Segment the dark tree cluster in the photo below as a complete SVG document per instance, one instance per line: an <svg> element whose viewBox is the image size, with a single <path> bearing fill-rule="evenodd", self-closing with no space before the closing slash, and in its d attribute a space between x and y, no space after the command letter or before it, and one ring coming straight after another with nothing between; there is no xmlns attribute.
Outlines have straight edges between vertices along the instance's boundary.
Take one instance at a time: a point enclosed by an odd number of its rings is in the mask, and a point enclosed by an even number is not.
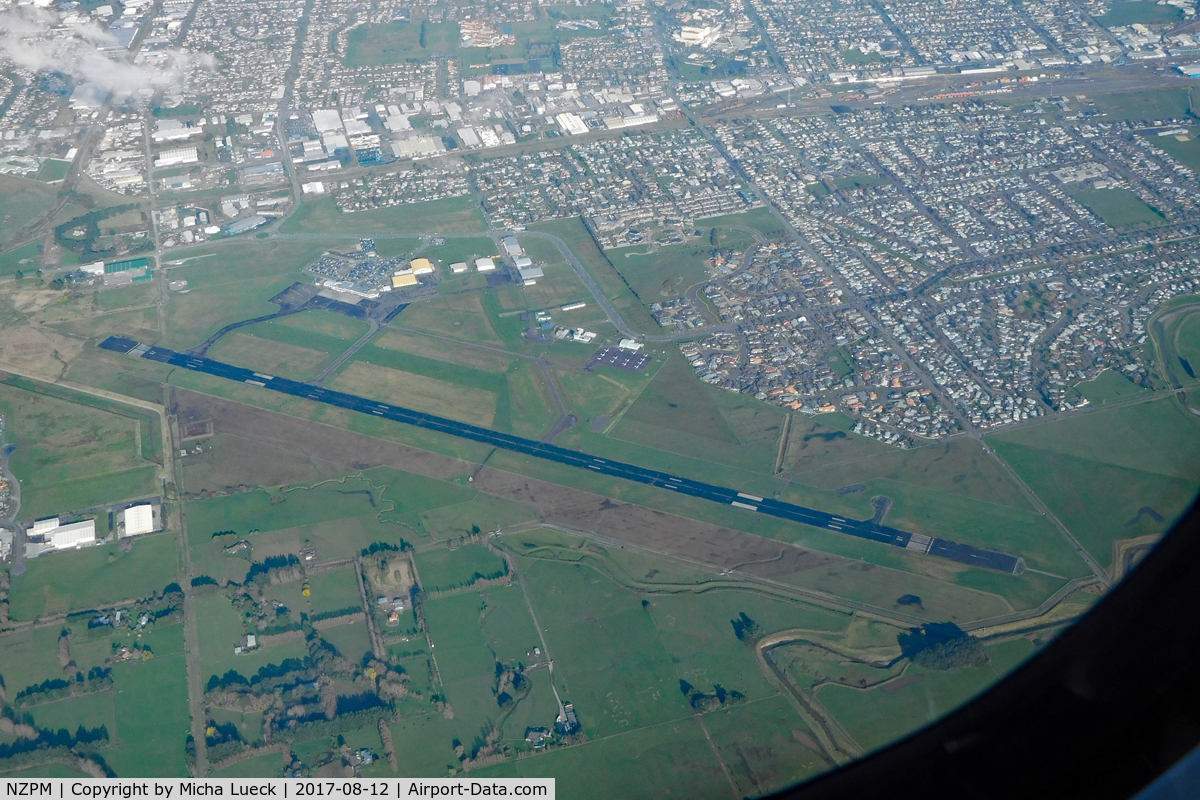
<svg viewBox="0 0 1200 800"><path fill-rule="evenodd" d="M947 670L970 666L982 666L988 662L988 656L981 642L964 631L953 623L927 623L906 633L899 634L898 639L903 655L922 667L933 670Z"/></svg>

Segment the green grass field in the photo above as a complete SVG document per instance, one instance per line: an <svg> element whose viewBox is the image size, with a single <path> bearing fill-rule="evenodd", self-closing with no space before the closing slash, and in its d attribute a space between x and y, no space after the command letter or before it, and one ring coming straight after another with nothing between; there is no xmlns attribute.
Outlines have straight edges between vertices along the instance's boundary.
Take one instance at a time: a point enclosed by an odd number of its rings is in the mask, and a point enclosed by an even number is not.
<svg viewBox="0 0 1200 800"><path fill-rule="evenodd" d="M33 273L39 268L41 256L41 246L39 242L34 242L0 255L0 276L14 275L19 271Z"/></svg>
<svg viewBox="0 0 1200 800"><path fill-rule="evenodd" d="M856 175L833 179L834 187L840 190L845 189L851 189L870 188L888 184L889 180L885 177L873 175Z"/></svg>
<svg viewBox="0 0 1200 800"><path fill-rule="evenodd" d="M261 667L271 664L278 664L288 658L304 658L307 654L307 647L303 641L278 644L268 647L260 647L239 655L234 655L234 647L238 646L247 631L241 614L233 608L228 599L219 593L196 598L195 604L199 643L201 684L206 685L211 676L221 676L231 669L250 679ZM297 583L294 587L296 596L300 595L300 587Z"/></svg>
<svg viewBox="0 0 1200 800"><path fill-rule="evenodd" d="M633 729L624 735L600 738L578 747L554 749L544 753L473 772L472 777L556 777L564 788L569 783L573 789L570 796L588 800L621 797L636 797L656 794L696 798L729 798L731 788L708 743L704 731L696 720L685 713L653 727ZM679 691L676 685L672 690L678 697Z"/></svg>
<svg viewBox="0 0 1200 800"><path fill-rule="evenodd" d="M447 274L449 274L449 265L458 262L463 262L473 265L473 259L481 257L492 257L499 253L498 244L493 240L486 237L475 237L471 238L457 238L445 240L445 244L425 248L419 255L441 265Z"/></svg>
<svg viewBox="0 0 1200 800"><path fill-rule="evenodd" d="M465 743L474 739L478 731L520 709L524 719L536 708L557 710L547 684L533 687L527 696L517 698L515 708L502 709L498 704L493 685L497 660L511 667L517 662L532 663L535 658L531 651L539 642L519 587L491 588L483 592L468 592L426 601L425 612L429 632L436 648L434 652L445 695L454 710L454 719L448 727ZM523 740L524 728L518 730L505 726L505 738ZM553 724L553 716L548 721L538 716L538 725Z"/></svg>
<svg viewBox="0 0 1200 800"><path fill-rule="evenodd" d="M76 395L68 391L29 382L12 381L0 384L0 412L6 417L6 439L17 447L9 466L23 484L21 516L28 519L86 509L100 504L149 495L157 491L156 466L147 457L161 457L155 446L161 436L156 417L150 425L151 415L106 401ZM128 409L126 415L109 412L108 408ZM87 402L72 402L68 397Z"/></svg>
<svg viewBox="0 0 1200 800"><path fill-rule="evenodd" d="M1165 531L1190 503L1196 493L1196 475L1200 473L1200 424L1169 398L1130 406L1099 410L1084 416L989 436L988 440L1101 565L1111 563L1113 542L1121 539Z"/></svg>
<svg viewBox="0 0 1200 800"><path fill-rule="evenodd" d="M36 685L47 679L62 677L62 671L57 662L57 650L60 628L53 626L45 626L6 634L0 638L0 674L10 698L29 686Z"/></svg>
<svg viewBox="0 0 1200 800"><path fill-rule="evenodd" d="M1131 191L1123 188L1083 190L1074 191L1074 197L1093 211L1107 224L1118 230L1125 230L1161 224L1165 219L1160 213L1150 207Z"/></svg>
<svg viewBox="0 0 1200 800"><path fill-rule="evenodd" d="M757 208L750 211L742 213L703 218L697 221L708 227L746 227L753 228L767 236L774 236L782 233L784 229L777 218L766 208Z"/></svg>
<svg viewBox="0 0 1200 800"><path fill-rule="evenodd" d="M301 612L309 615L324 614L351 609L362 611L362 601L355 571L348 566L311 575L306 582L310 587L311 593L307 598L302 595L302 583L290 583L272 586L264 591L264 597L282 602L292 612L292 617L298 621Z"/></svg>
<svg viewBox="0 0 1200 800"><path fill-rule="evenodd" d="M346 391L353 391L417 409L461 419L507 432L536 437L553 423L557 416L543 375L533 362L482 351L460 355L458 349L415 337L399 338L388 332L386 340L363 347L340 371L334 385Z"/></svg>
<svg viewBox="0 0 1200 800"><path fill-rule="evenodd" d="M1107 114L1109 118L1130 120L1149 121L1186 118L1190 112L1189 92L1187 88L1179 87L1150 92L1137 91L1109 94L1090 95L1088 101ZM1127 5L1144 5L1151 8L1155 6L1143 1Z"/></svg>
<svg viewBox="0 0 1200 800"><path fill-rule="evenodd" d="M3 174L0 178L0 225L0 243L7 242L24 225L50 208L56 199L57 189L42 182Z"/></svg>
<svg viewBox="0 0 1200 800"><path fill-rule="evenodd" d="M339 211L334 200L329 197L301 202L294 214L285 221L279 230L284 233L326 233L332 231L349 235L394 234L411 234L440 231L460 233L486 230L486 224L477 203L469 195L345 214Z"/></svg>
<svg viewBox="0 0 1200 800"><path fill-rule="evenodd" d="M651 254L645 254L645 246L607 250L607 257L637 295L646 305L680 298L687 288L708 279L709 273L704 261L710 257L712 247L707 240L698 243L666 246Z"/></svg>
<svg viewBox="0 0 1200 800"><path fill-rule="evenodd" d="M304 484L288 488L281 502L271 502L280 495L262 490L188 502L189 543L195 571L217 579L242 580L250 566L244 559L227 557L211 534L229 529L251 540L255 560L295 552L305 547L315 547L323 561L349 558L375 541L398 544L402 537L412 541L426 533L423 516L442 509L445 517L431 519L430 529L440 531L439 518L470 528L472 524L492 523L493 512L475 491L447 482L384 467L366 471L366 479L352 476L306 489ZM529 518L531 512L506 507L520 504L501 502L500 520ZM287 602L290 608L301 610L295 603Z"/></svg>
<svg viewBox="0 0 1200 800"><path fill-rule="evenodd" d="M11 619L28 620L49 614L98 607L124 600L148 596L178 579L180 560L173 534L165 533L139 537L130 553L123 553L116 544L95 546L80 550L49 554L27 562L27 572L13 580L9 596Z"/></svg>
<svg viewBox="0 0 1200 800"><path fill-rule="evenodd" d="M65 160L52 158L44 161L37 174L36 179L45 183L57 183L62 181L66 176L73 162Z"/></svg>
<svg viewBox="0 0 1200 800"><path fill-rule="evenodd" d="M996 681L1001 676L993 664L938 672L926 670L914 664L905 671L905 675L921 678L895 689L884 686L866 690L833 684L824 684L816 692L817 699L824 705L865 750L872 751L884 746L942 716L975 696Z"/></svg>
<svg viewBox="0 0 1200 800"><path fill-rule="evenodd" d="M371 651L372 647L368 630L366 624L361 620L357 620L352 624L340 625L326 629L321 634L322 639L332 645L344 658L353 663L361 663L363 656Z"/></svg>
<svg viewBox="0 0 1200 800"><path fill-rule="evenodd" d="M209 357L270 374L298 380L309 380L316 377L330 363L370 330L367 323L324 311L311 310L243 327L227 333L208 350Z"/></svg>
<svg viewBox="0 0 1200 800"><path fill-rule="evenodd" d="M183 625L176 625L174 637L178 648L171 652L157 653L151 661L119 664L113 667L116 732L121 746L104 751L105 760L118 776L133 777L186 777L185 740L190 731L186 663L183 653Z"/></svg>
<svg viewBox="0 0 1200 800"><path fill-rule="evenodd" d="M1154 136L1148 137L1148 141L1156 147L1165 152L1175 160L1194 171L1200 171L1200 142L1195 137L1198 129L1192 128L1191 133L1192 138L1182 142L1171 136Z"/></svg>
<svg viewBox="0 0 1200 800"><path fill-rule="evenodd" d="M590 737L603 737L684 717L690 712L686 700L679 691L678 676L651 615L642 605L638 596L587 566L522 558L522 578L538 612L552 657L556 659L555 677L564 700L574 703L582 726Z"/></svg>
<svg viewBox="0 0 1200 800"><path fill-rule="evenodd" d="M655 333L661 330L651 317L644 305L639 301L603 252L598 249L580 218L569 218L531 225L529 229L549 233L561 238L588 271L615 308L628 324L640 331Z"/></svg>
<svg viewBox="0 0 1200 800"><path fill-rule="evenodd" d="M503 559L482 545L468 544L451 550L447 549L425 550L416 553L415 558L424 591L433 592L468 586L480 577L488 577L505 573L506 569Z"/></svg>
<svg viewBox="0 0 1200 800"><path fill-rule="evenodd" d="M1079 383L1075 387L1089 402L1099 404L1119 400L1126 400L1141 395L1147 395L1149 391L1129 380L1118 372L1111 370L1106 370L1092 380Z"/></svg>
<svg viewBox="0 0 1200 800"><path fill-rule="evenodd" d="M1105 14L1095 18L1097 23L1105 27L1127 26L1136 23L1151 25L1171 25L1183 19L1183 14L1180 9L1170 6L1161 6L1147 0L1129 0L1112 3Z"/></svg>
<svg viewBox="0 0 1200 800"><path fill-rule="evenodd" d="M420 21L361 25L353 29L348 37L345 64L351 67L376 66L404 63L413 59L426 60L434 54L453 54L457 48L459 36L457 22L431 23Z"/></svg>
<svg viewBox="0 0 1200 800"><path fill-rule="evenodd" d="M187 279L190 291L186 294L170 293L166 304L167 331L158 344L184 351L196 346L225 325L273 313L279 310L269 299L295 282L308 280L302 270L329 248L348 247L348 241L329 240L318 242L241 242L236 248L216 247L196 253L182 266L168 266L170 279Z"/></svg>

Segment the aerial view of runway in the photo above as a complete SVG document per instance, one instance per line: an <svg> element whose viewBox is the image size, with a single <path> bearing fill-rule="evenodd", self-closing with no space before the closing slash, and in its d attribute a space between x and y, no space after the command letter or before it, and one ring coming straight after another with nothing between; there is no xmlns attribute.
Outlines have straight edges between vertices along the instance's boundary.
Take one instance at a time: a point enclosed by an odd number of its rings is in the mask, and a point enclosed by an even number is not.
<svg viewBox="0 0 1200 800"><path fill-rule="evenodd" d="M484 443L508 450L740 508L750 512L761 513L848 535L1005 573L1015 573L1021 561L1012 555L909 532L877 524L870 520L855 520L813 509L689 479L477 426L312 385L265 374L206 358L189 355L163 348L144 345L124 337L112 336L98 344L103 348L251 385Z"/></svg>

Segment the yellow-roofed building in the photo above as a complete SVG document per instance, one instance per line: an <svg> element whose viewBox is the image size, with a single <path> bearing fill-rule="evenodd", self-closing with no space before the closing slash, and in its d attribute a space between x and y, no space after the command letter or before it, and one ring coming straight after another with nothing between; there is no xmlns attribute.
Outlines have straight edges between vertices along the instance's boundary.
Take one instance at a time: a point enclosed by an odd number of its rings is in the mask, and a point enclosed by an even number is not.
<svg viewBox="0 0 1200 800"><path fill-rule="evenodd" d="M413 274L419 275L432 273L434 269L433 265L428 258L419 258L413 259L410 265Z"/></svg>
<svg viewBox="0 0 1200 800"><path fill-rule="evenodd" d="M415 286L419 284L419 282L415 275L410 272L403 273L394 275L392 279L392 284L393 288L401 288Z"/></svg>

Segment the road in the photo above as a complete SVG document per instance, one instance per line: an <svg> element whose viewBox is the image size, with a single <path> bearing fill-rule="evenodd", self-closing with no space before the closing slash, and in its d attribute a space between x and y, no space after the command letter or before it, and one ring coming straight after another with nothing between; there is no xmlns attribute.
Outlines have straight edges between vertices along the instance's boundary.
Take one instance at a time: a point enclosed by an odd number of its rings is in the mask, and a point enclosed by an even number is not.
<svg viewBox="0 0 1200 800"><path fill-rule="evenodd" d="M488 444L503 449L739 508L817 527L838 533L1009 574L1020 572L1024 563L1016 556L875 524L872 520L855 520L813 509L689 479L524 438L406 408L266 374L208 359L139 343L126 337L112 336L99 343L102 348L296 396Z"/></svg>

